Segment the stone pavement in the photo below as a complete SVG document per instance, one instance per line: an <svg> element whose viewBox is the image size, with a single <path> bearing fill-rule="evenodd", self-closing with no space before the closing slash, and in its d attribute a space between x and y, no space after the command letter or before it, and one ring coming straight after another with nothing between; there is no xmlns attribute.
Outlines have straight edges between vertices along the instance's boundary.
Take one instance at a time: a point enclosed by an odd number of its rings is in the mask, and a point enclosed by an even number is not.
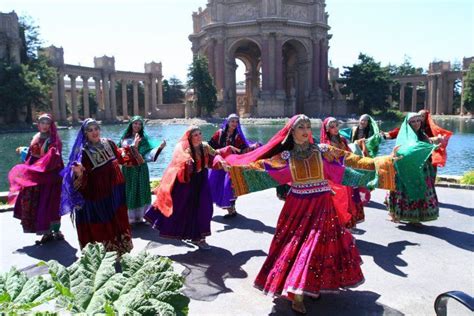
<svg viewBox="0 0 474 316"><path fill-rule="evenodd" d="M343 290L338 294L323 294L319 301L307 300L308 315L434 315L433 303L438 294L451 290L460 290L474 295L474 240L473 236L474 196L471 191L445 188L436 188L441 205L440 219L426 224L419 228L390 222L383 203L385 191L375 190L372 201L366 209L366 221L358 226L354 234L364 262L362 269L366 278L365 283L356 288ZM241 197L237 202L238 217L229 220L223 219L224 211L216 207L212 225L213 234L207 240L214 247L209 251L203 251L182 242L162 239L147 225L140 225L133 228L134 253L144 249L154 254L168 256L176 262L176 268L186 276L186 293L191 299L189 315L294 315L287 300L268 298L252 287L253 281L264 260L270 244L276 221L283 203L276 198L273 189ZM0 213L0 272L7 271L12 264L31 273L39 273L34 265L37 261L54 259L67 265L75 261L78 251L77 237L69 217L63 217L63 231L67 240L40 246L34 244L36 236L22 233L19 221L12 218L12 212ZM449 315L469 314L451 301L448 305Z"/></svg>

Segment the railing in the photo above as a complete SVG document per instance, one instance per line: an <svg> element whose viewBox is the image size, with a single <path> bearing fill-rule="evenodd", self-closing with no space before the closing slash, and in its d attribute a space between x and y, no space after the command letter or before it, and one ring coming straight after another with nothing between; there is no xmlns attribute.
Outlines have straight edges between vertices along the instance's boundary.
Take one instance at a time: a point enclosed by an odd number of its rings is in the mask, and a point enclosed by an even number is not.
<svg viewBox="0 0 474 316"><path fill-rule="evenodd" d="M470 309L471 312L474 311L474 298L467 294L463 292L459 291L449 291L451 292L446 292L439 295L436 299L434 305L435 311L437 316L447 316L447 304L449 299L451 298L456 300L465 306Z"/></svg>

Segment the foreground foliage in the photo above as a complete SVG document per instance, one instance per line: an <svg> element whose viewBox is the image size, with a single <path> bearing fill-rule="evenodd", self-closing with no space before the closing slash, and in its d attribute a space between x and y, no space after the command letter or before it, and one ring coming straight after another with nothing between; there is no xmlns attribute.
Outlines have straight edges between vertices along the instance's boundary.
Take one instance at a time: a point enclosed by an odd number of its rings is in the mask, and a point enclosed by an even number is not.
<svg viewBox="0 0 474 316"><path fill-rule="evenodd" d="M467 171L463 176L460 181L462 185L463 184L474 185L474 170L469 170L471 171Z"/></svg>
<svg viewBox="0 0 474 316"><path fill-rule="evenodd" d="M102 244L89 244L84 249L81 258L69 267L65 267L56 261L43 262L39 265L46 265L49 270L49 275L30 278L13 267L8 273L0 275L0 310L8 314L24 313L33 310L42 311L53 306L61 314L65 312L75 313L117 315L187 315L189 299L180 293L183 286L183 278L173 271L171 259L151 255L143 252L136 256L124 255L120 262L122 271L117 273L115 268L117 256L114 252L106 252Z"/></svg>

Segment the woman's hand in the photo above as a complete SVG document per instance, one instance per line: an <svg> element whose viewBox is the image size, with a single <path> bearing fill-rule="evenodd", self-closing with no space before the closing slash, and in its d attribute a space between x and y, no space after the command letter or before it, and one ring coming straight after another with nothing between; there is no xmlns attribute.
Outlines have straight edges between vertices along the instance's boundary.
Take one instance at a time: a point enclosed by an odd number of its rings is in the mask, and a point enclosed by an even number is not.
<svg viewBox="0 0 474 316"><path fill-rule="evenodd" d="M138 148L140 143L142 139L138 133L136 134L135 135L134 141L133 145Z"/></svg>
<svg viewBox="0 0 474 316"><path fill-rule="evenodd" d="M165 139L164 141L163 139L163 141L159 147L161 149L163 149L166 145L167 144Z"/></svg>
<svg viewBox="0 0 474 316"><path fill-rule="evenodd" d="M397 154L399 149L401 145L399 145L394 147L391 153L391 156L393 161L397 161L403 158L403 156L398 156Z"/></svg>
<svg viewBox="0 0 474 316"><path fill-rule="evenodd" d="M240 149L233 146L229 146L231 149L232 153L239 153L242 151Z"/></svg>
<svg viewBox="0 0 474 316"><path fill-rule="evenodd" d="M79 177L82 175L85 170L85 169L82 164L78 162L74 162L72 166L72 170L75 175Z"/></svg>

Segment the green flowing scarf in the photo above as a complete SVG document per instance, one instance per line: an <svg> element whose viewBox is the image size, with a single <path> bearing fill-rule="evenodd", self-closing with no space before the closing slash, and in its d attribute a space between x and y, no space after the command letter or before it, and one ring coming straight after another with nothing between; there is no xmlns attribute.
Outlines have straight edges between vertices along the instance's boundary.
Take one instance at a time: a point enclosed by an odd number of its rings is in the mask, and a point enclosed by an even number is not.
<svg viewBox="0 0 474 316"><path fill-rule="evenodd" d="M142 139L138 148L139 152L142 156L146 155L147 153L158 146L158 142L151 139L145 131L145 124L144 119L140 116L135 116L131 118L131 119L122 134L118 145L120 148L124 139L133 135L132 130L132 124L137 121L140 121L142 125L142 129L139 133Z"/></svg>
<svg viewBox="0 0 474 316"><path fill-rule="evenodd" d="M405 193L410 201L420 200L424 198L426 190L425 176L423 172L423 165L427 160L436 146L419 140L417 135L411 127L409 123L409 119L419 114L409 112L401 126L399 133L396 140L396 146L401 145L397 153L405 158L395 162L395 167L397 171L397 189Z"/></svg>
<svg viewBox="0 0 474 316"><path fill-rule="evenodd" d="M382 139L378 125L376 121L370 116L366 115L369 119L369 127L371 131L372 135L365 140L365 143L370 157L374 157L377 155L379 148L379 144L381 143ZM347 139L351 142L353 129L351 128L344 128L339 131L340 135ZM361 154L362 153L354 152L357 154Z"/></svg>

